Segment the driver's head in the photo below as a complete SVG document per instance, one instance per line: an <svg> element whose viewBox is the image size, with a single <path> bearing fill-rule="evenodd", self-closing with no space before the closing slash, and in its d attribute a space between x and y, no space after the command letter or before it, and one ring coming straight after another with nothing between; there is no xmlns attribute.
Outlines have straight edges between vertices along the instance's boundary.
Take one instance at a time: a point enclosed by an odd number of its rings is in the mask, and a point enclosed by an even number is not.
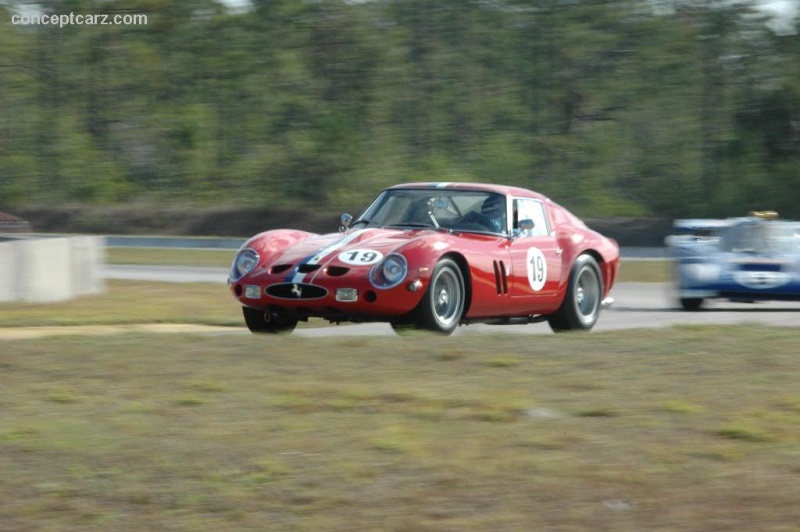
<svg viewBox="0 0 800 532"><path fill-rule="evenodd" d="M505 226L506 205L504 196L497 194L493 194L484 200L481 206L481 214L491 219L496 226L495 229L499 231L504 230Z"/></svg>

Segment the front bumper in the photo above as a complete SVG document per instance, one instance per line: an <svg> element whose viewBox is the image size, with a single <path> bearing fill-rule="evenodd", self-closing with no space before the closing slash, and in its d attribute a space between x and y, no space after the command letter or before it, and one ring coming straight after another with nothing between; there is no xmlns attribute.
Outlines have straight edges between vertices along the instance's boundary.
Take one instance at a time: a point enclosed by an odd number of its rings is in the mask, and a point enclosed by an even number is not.
<svg viewBox="0 0 800 532"><path fill-rule="evenodd" d="M422 298L426 288L425 281L421 279L406 279L399 285L390 289L378 289L372 286L367 279L349 279L345 278L328 280L324 283L300 283L286 282L284 277L254 279L246 277L236 282L228 281L232 294L242 305L265 310L269 309L297 315L301 317L320 317L330 319L363 321L404 315L414 309Z"/></svg>

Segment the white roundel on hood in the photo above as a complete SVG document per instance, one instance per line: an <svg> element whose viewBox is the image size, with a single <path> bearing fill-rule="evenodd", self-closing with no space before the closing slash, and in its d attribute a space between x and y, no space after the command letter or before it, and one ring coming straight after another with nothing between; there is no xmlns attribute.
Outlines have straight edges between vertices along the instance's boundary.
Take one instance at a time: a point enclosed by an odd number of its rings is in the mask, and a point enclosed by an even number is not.
<svg viewBox="0 0 800 532"><path fill-rule="evenodd" d="M383 258L383 254L379 251L370 249L362 249L352 249L341 252L338 256L338 260L343 263L356 266L365 266L374 264L378 262Z"/></svg>

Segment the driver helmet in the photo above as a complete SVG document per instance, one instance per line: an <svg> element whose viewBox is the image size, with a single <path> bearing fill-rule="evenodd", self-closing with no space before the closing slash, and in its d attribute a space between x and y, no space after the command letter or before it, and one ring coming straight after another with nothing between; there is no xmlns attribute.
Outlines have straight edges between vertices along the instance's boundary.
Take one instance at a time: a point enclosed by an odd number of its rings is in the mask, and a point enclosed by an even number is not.
<svg viewBox="0 0 800 532"><path fill-rule="evenodd" d="M505 197L499 194L492 194L487 198L485 199L481 206L481 214L490 220L494 230L498 232L503 232L505 229L506 206Z"/></svg>

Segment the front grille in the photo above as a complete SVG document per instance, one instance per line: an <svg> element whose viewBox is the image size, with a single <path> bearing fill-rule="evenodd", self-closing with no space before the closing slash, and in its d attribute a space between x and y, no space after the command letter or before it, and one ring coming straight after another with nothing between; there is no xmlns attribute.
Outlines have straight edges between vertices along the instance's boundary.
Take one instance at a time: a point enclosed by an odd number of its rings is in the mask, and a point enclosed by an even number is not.
<svg viewBox="0 0 800 532"><path fill-rule="evenodd" d="M325 297L328 293L326 289L318 286L302 283L281 283L272 285L266 288L266 293L273 297L284 299L317 299Z"/></svg>
<svg viewBox="0 0 800 532"><path fill-rule="evenodd" d="M742 264L738 267L740 271L752 271L759 272L757 271L770 272L779 272L783 269L781 264L766 264L752 263L750 264Z"/></svg>

